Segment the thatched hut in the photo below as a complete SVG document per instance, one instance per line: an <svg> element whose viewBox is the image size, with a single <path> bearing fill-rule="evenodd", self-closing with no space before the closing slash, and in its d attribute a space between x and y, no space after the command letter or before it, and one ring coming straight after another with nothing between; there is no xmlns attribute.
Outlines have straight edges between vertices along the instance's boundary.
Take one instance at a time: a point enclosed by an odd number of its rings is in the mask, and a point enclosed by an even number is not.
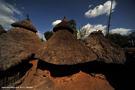
<svg viewBox="0 0 135 90"><path fill-rule="evenodd" d="M19 79L22 78L31 66L30 62L31 60L36 61L34 58L34 56L37 50L41 47L42 47L43 43L40 39L36 33L37 31L34 25L31 23L29 18L25 19L27 20L16 22L12 24L13 28L12 28L5 33L1 34L0 37L0 87L2 86L6 86L10 85L15 86L19 84L14 83L18 80L20 80L18 83L23 82Z"/></svg>
<svg viewBox="0 0 135 90"><path fill-rule="evenodd" d="M97 56L98 56L98 60L101 61L105 62L106 63L113 63L124 64L126 60L124 50L117 45L111 42L107 39L105 37L102 32L103 31L98 30L100 31L95 31L90 34L85 41L87 46L92 49Z"/></svg>
<svg viewBox="0 0 135 90"><path fill-rule="evenodd" d="M64 17L63 21L55 26L53 29L54 32L56 32L56 31L65 29L72 33L74 33L74 31L70 24L66 22L66 18Z"/></svg>
<svg viewBox="0 0 135 90"><path fill-rule="evenodd" d="M0 51L1 49L0 54L0 70L5 70L19 63L23 60L28 59L26 58L30 57L35 54L35 53L41 46L43 44L40 39L35 32L36 32L36 30L34 26L30 21L27 17L27 20L21 21L16 23L16 21L13 26L14 26L15 24L19 26L16 26L7 31L8 32L1 35L0 36ZM35 30L34 32L32 31Z"/></svg>
<svg viewBox="0 0 135 90"><path fill-rule="evenodd" d="M14 27L17 27L24 28L31 31L36 33L37 31L36 27L32 24L29 18L29 15L27 15L27 19L25 20L20 21L10 24Z"/></svg>
<svg viewBox="0 0 135 90"><path fill-rule="evenodd" d="M72 33L73 33L73 30L69 24L64 20L63 21L54 27L53 31L55 32L53 36L46 42L46 46L40 50L36 56L38 58L46 62L59 65L70 65L74 64L83 63L96 60L97 57L96 56L90 49L86 47L83 43L76 39Z"/></svg>

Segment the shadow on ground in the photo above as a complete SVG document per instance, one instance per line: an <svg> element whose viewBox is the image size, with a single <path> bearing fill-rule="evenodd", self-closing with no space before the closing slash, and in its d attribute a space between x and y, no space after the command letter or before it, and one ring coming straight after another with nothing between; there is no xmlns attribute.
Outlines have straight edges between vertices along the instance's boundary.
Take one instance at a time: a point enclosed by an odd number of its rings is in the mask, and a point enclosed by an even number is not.
<svg viewBox="0 0 135 90"><path fill-rule="evenodd" d="M97 61L86 63L74 65L56 65L45 62L41 60L39 60L38 67L40 69L45 70L49 70L51 72L51 76L56 77L70 76L71 75L79 72L80 70L84 72L89 74L92 73L96 73L94 74L99 73L105 75L107 79L112 86L113 88L114 86L115 90L124 90L122 89L128 87L133 89L134 85L133 87L134 72L135 64L135 59L132 55L128 54L126 54L127 58L127 62L123 65L119 64L106 64L102 62L97 62Z"/></svg>

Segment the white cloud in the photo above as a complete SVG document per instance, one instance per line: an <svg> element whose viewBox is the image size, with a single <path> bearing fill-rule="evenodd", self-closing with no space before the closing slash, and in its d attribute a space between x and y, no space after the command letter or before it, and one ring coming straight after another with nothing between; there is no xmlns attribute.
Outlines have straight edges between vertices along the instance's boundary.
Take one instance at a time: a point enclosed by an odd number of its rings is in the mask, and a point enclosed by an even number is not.
<svg viewBox="0 0 135 90"><path fill-rule="evenodd" d="M6 29L7 29L11 26L9 25L17 20L16 19L14 16L15 14L20 15L22 15L20 11L15 7L12 5L8 3L3 0L0 0L0 24Z"/></svg>
<svg viewBox="0 0 135 90"><path fill-rule="evenodd" d="M102 31L105 36L106 32L106 27L108 26L100 24L94 25L88 24L84 26L80 29L81 30L79 31L84 33L84 37L85 37L89 36L91 32L95 31L102 30ZM120 28L117 28L110 30L110 33L114 34L115 33L123 35L129 35L132 31L132 29ZM78 35L80 38L79 34L78 32Z"/></svg>
<svg viewBox="0 0 135 90"><path fill-rule="evenodd" d="M38 32L36 33L39 37L39 38L45 41L46 41L46 39L42 33Z"/></svg>
<svg viewBox="0 0 135 90"><path fill-rule="evenodd" d="M97 6L93 9L91 9L86 12L85 11L85 16L89 18L92 18L100 15L107 14L108 15L110 11L111 1L109 1L105 2L103 5L99 5ZM114 0L113 2L112 9L114 10L116 6L116 2Z"/></svg>
<svg viewBox="0 0 135 90"><path fill-rule="evenodd" d="M86 25L81 28L81 32L85 32L85 37L89 36L90 33L94 31L100 30L104 31L102 32L105 33L106 25L99 24L95 25L88 24Z"/></svg>
<svg viewBox="0 0 135 90"><path fill-rule="evenodd" d="M57 20L51 23L53 24L51 25L55 26L61 22L61 20Z"/></svg>
<svg viewBox="0 0 135 90"><path fill-rule="evenodd" d="M131 33L132 31L132 29L120 28L115 28L117 29L113 29L109 32L111 33L115 33L123 35L127 35Z"/></svg>
<svg viewBox="0 0 135 90"><path fill-rule="evenodd" d="M89 9L90 8L94 5L89 5Z"/></svg>

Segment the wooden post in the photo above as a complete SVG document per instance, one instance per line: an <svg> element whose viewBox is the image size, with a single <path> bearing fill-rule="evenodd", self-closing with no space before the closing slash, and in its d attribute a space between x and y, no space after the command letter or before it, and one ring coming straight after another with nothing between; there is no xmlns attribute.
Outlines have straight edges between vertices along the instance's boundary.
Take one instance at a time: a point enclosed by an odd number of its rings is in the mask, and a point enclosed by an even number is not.
<svg viewBox="0 0 135 90"><path fill-rule="evenodd" d="M107 34L107 38L109 38L109 34L110 26L111 17L112 11L113 0L111 0L111 4L109 17L108 20L107 32L106 36Z"/></svg>
<svg viewBox="0 0 135 90"><path fill-rule="evenodd" d="M30 22L29 14L25 15L27 16L27 20L29 20Z"/></svg>

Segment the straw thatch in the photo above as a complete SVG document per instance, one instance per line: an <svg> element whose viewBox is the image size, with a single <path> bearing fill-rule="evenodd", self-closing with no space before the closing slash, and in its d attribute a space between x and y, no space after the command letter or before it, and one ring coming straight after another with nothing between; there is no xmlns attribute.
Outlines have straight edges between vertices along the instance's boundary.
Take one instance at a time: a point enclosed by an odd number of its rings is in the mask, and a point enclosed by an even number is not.
<svg viewBox="0 0 135 90"><path fill-rule="evenodd" d="M87 46L93 50L97 55L99 59L97 59L106 63L120 63L122 64L126 61L125 54L122 48L121 48L113 43L106 39L101 31L96 31L92 33L87 37L87 39L85 41Z"/></svg>
<svg viewBox="0 0 135 90"><path fill-rule="evenodd" d="M65 30L59 30L55 33L54 34L46 43L46 46L40 50L38 56L37 54L38 59L39 57L40 59L53 64L60 64L58 65L66 64L68 65L82 63L92 61L96 59L96 55L88 48L81 42L74 37L72 33L71 33L67 30L63 29Z"/></svg>
<svg viewBox="0 0 135 90"><path fill-rule="evenodd" d="M21 27L34 32L36 33L37 31L36 27L31 23L29 19L24 20L20 21L19 21L12 24L10 24L14 27Z"/></svg>
<svg viewBox="0 0 135 90"><path fill-rule="evenodd" d="M23 28L16 27L11 29L5 33L1 35L0 36L0 68L1 70L5 70L17 64L23 60L27 59L29 57L37 51L35 50L37 50L41 47L42 43L40 39L36 34L37 33L34 33L28 30Z"/></svg>
<svg viewBox="0 0 135 90"><path fill-rule="evenodd" d="M6 32L2 26L1 24L0 27L0 35L4 33L6 33Z"/></svg>
<svg viewBox="0 0 135 90"><path fill-rule="evenodd" d="M61 30L65 29L71 32L72 33L74 33L74 31L70 24L63 20L63 21L54 27L53 30L55 32L59 30Z"/></svg>

